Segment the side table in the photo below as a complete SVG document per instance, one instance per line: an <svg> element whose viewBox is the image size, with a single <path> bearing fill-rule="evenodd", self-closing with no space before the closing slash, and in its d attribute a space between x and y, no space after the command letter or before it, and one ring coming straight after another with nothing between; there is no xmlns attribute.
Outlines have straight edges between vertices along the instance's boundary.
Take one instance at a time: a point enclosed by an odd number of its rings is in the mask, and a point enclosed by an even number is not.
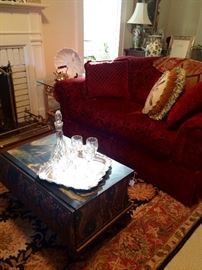
<svg viewBox="0 0 202 270"><path fill-rule="evenodd" d="M143 57L145 56L145 51L141 49L127 48L129 49L124 49L124 52L126 56L130 56Z"/></svg>

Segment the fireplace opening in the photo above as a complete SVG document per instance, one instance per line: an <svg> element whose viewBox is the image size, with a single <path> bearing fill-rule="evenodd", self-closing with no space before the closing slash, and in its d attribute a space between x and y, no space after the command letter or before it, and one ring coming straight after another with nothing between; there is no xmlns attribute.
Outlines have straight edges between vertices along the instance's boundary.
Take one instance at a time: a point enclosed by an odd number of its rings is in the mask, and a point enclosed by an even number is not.
<svg viewBox="0 0 202 270"><path fill-rule="evenodd" d="M34 123L39 122L44 122L43 116L33 114L30 109L30 100L28 92L28 88L27 79L26 69L24 65L12 65L9 60L7 66L0 66L0 136L4 134L8 135L12 131L22 130L26 126L33 126Z"/></svg>
<svg viewBox="0 0 202 270"><path fill-rule="evenodd" d="M24 67L12 67L9 61L7 66L0 66L0 150L10 146L14 144L33 137L39 136L43 134L49 133L53 128L51 124L46 122L42 116L33 114L30 109L29 97L27 93L27 88Z"/></svg>
<svg viewBox="0 0 202 270"><path fill-rule="evenodd" d="M13 82L12 77L12 72L10 63L9 62L7 66L1 66L0 69L0 120L0 133L1 133L17 128L18 125L17 120L16 104L15 99Z"/></svg>

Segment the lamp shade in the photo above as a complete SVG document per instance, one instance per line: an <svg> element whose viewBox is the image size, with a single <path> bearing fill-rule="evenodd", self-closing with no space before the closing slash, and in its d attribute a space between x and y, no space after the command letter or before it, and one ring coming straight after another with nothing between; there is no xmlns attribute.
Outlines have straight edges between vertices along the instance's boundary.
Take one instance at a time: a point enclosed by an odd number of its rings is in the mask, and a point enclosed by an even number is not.
<svg viewBox="0 0 202 270"><path fill-rule="evenodd" d="M128 19L127 23L134 24L146 24L150 25L152 24L148 16L147 7L147 3L137 3L133 14L129 20Z"/></svg>

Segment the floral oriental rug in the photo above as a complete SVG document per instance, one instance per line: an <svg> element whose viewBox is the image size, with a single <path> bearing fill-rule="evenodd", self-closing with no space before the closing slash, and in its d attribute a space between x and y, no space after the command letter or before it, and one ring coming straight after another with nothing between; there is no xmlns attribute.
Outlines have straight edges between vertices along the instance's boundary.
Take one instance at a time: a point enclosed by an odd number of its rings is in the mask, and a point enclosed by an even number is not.
<svg viewBox="0 0 202 270"><path fill-rule="evenodd" d="M113 270L119 270L162 269L166 264L175 254L197 226L200 222L202 214L202 202L190 208L186 207L165 193L140 180L133 186L128 188L129 197L133 202L133 207L128 218L123 219L101 236L80 255L77 260L71 261L67 255L67 247L68 243L63 243L56 234L48 229L47 226L34 216L30 211L26 210L20 202L12 196L10 192L0 183L0 269L5 270L38 270L42 269L47 270Z"/></svg>

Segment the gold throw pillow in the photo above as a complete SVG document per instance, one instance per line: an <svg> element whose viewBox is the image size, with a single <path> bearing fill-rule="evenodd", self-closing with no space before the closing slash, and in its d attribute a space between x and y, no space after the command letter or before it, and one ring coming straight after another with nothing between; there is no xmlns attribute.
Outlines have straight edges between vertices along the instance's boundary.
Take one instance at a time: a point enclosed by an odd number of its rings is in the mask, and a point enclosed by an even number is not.
<svg viewBox="0 0 202 270"><path fill-rule="evenodd" d="M148 114L150 118L157 120L162 120L169 111L183 90L185 82L185 70L181 68L177 67L169 71L164 72L163 74L155 84L152 88L146 100L144 107L142 111L144 114Z"/></svg>

